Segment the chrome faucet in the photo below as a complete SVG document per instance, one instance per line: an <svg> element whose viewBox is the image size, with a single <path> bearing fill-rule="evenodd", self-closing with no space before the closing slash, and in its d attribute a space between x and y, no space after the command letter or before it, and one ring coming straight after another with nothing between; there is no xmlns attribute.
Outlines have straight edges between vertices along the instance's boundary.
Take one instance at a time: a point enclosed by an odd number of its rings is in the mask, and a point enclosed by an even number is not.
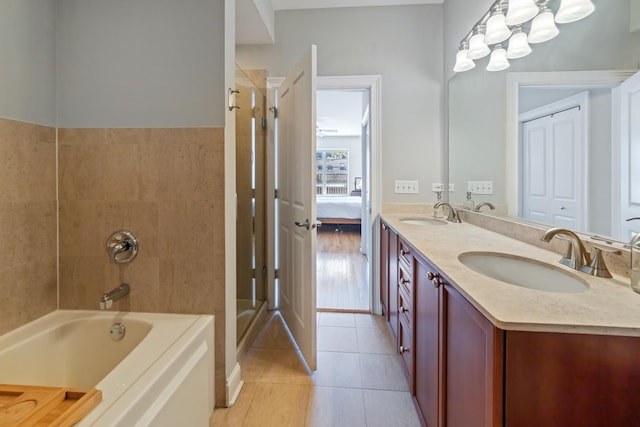
<svg viewBox="0 0 640 427"><path fill-rule="evenodd" d="M440 201L434 204L434 211L440 207L443 206L448 208L449 212L447 218L448 221L456 223L460 223L462 222L456 209L452 207L449 203L441 201Z"/></svg>
<svg viewBox="0 0 640 427"><path fill-rule="evenodd" d="M100 301L100 309L102 310L106 309L110 309L114 302L124 297L130 293L130 288L128 284L122 284L114 289L108 292L103 295Z"/></svg>
<svg viewBox="0 0 640 427"><path fill-rule="evenodd" d="M568 250L566 255L560 262L576 270L582 271L583 266L589 266L591 263L591 258L580 239L575 233L568 229L556 227L557 228L552 228L543 233L540 237L541 241L550 242L552 238L558 235L566 236L571 243L571 251Z"/></svg>
<svg viewBox="0 0 640 427"><path fill-rule="evenodd" d="M480 212L481 207L486 206L491 210L495 210L495 207L492 203L488 202L481 202L475 207L474 211L479 212Z"/></svg>

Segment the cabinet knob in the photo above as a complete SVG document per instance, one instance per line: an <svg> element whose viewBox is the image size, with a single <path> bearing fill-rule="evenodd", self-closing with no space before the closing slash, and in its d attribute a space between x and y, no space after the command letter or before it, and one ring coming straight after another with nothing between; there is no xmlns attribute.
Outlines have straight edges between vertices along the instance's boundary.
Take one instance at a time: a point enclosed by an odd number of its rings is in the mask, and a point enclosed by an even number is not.
<svg viewBox="0 0 640 427"><path fill-rule="evenodd" d="M400 283L404 285L405 284L410 283L410 280L404 278L400 278Z"/></svg>
<svg viewBox="0 0 640 427"><path fill-rule="evenodd" d="M400 306L399 309L400 312L403 313L409 312L409 310L403 306Z"/></svg>
<svg viewBox="0 0 640 427"><path fill-rule="evenodd" d="M400 354L404 354L404 353L409 351L409 348L401 345L399 348L399 350Z"/></svg>
<svg viewBox="0 0 640 427"><path fill-rule="evenodd" d="M382 229L384 230L388 230L388 226L387 225L383 223L382 225Z"/></svg>
<svg viewBox="0 0 640 427"><path fill-rule="evenodd" d="M402 256L406 256L409 255L410 251L402 249L401 250L400 252Z"/></svg>
<svg viewBox="0 0 640 427"><path fill-rule="evenodd" d="M427 276L428 280L432 281L434 287L438 288L441 286L440 277L441 277L439 273L429 272L428 271Z"/></svg>

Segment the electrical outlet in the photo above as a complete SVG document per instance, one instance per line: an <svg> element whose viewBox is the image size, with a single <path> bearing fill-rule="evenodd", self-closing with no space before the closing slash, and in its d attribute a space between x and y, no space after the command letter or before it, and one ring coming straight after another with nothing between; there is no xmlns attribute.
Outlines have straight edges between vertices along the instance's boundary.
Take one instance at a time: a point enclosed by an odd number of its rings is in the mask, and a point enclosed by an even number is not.
<svg viewBox="0 0 640 427"><path fill-rule="evenodd" d="M394 185L394 192L397 193L407 194L410 193L419 193L418 186L418 181L395 180Z"/></svg>
<svg viewBox="0 0 640 427"><path fill-rule="evenodd" d="M432 192L440 192L444 191L444 184L440 183L432 183Z"/></svg>
<svg viewBox="0 0 640 427"><path fill-rule="evenodd" d="M474 194L479 194L488 195L493 194L493 181L468 181L468 186L467 190Z"/></svg>

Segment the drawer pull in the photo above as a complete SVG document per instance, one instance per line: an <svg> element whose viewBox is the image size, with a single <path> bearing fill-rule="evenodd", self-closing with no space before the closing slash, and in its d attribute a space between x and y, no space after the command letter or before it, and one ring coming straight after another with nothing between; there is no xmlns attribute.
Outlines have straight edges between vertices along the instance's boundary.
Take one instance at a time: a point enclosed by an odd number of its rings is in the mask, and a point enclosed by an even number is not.
<svg viewBox="0 0 640 427"><path fill-rule="evenodd" d="M410 254L410 251L408 250L401 249L401 251L400 252L402 256L406 256Z"/></svg>
<svg viewBox="0 0 640 427"><path fill-rule="evenodd" d="M401 313L405 313L409 312L409 310L403 306L400 306L399 310Z"/></svg>
<svg viewBox="0 0 640 427"><path fill-rule="evenodd" d="M432 281L434 287L438 288L441 286L440 277L441 277L439 273L428 272L427 275L428 280Z"/></svg>
<svg viewBox="0 0 640 427"><path fill-rule="evenodd" d="M404 278L400 278L400 283L404 285L410 283L410 280Z"/></svg>
<svg viewBox="0 0 640 427"><path fill-rule="evenodd" d="M404 354L405 352L409 352L409 348L401 345L399 348L399 350L400 354Z"/></svg>

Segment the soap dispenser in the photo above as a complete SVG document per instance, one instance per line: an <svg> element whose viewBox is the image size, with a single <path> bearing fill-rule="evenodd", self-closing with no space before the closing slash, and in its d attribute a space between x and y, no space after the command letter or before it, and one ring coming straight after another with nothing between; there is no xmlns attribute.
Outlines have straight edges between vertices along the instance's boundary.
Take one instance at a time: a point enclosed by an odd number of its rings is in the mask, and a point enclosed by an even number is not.
<svg viewBox="0 0 640 427"><path fill-rule="evenodd" d="M468 191L467 191L466 195L467 193L466 199L464 203L464 208L470 210L474 210L475 206L475 204L473 200L471 198L472 192Z"/></svg>

